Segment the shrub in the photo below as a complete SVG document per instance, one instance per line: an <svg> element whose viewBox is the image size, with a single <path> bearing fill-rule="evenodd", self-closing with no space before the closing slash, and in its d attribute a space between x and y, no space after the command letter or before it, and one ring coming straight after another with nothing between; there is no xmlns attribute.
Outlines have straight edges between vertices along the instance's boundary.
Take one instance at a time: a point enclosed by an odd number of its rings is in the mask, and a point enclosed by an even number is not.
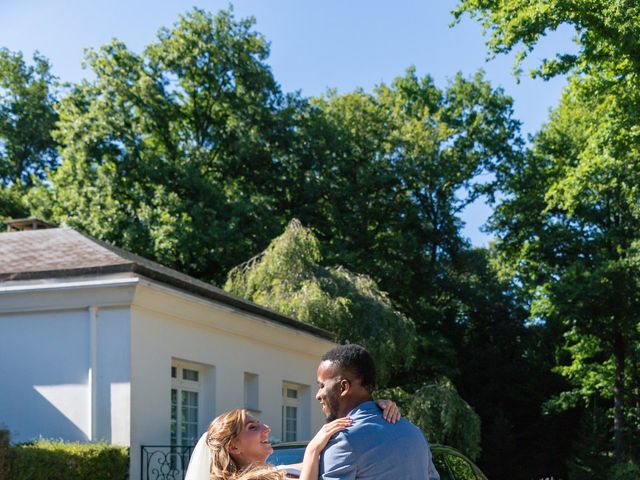
<svg viewBox="0 0 640 480"><path fill-rule="evenodd" d="M124 447L94 443L68 443L41 439L32 443L10 446L10 479L15 480L124 480L128 479L129 462L128 449Z"/></svg>

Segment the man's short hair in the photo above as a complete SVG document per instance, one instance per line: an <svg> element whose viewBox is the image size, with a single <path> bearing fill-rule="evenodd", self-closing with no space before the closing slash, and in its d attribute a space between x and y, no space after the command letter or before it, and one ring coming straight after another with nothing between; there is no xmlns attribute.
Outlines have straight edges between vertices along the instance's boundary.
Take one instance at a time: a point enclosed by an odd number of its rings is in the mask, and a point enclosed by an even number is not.
<svg viewBox="0 0 640 480"><path fill-rule="evenodd" d="M339 345L322 355L321 361L329 361L336 364L341 370L345 370L354 374L360 381L362 386L371 392L375 389L376 381L376 369L374 360L368 351L362 346L355 344Z"/></svg>

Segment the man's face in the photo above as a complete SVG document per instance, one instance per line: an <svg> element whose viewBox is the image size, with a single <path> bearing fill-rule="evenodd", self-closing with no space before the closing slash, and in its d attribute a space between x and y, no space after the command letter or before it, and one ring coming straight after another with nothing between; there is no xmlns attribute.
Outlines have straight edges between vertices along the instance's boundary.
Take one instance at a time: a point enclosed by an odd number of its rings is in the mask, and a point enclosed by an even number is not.
<svg viewBox="0 0 640 480"><path fill-rule="evenodd" d="M315 397L320 403L324 414L325 414L327 422L337 419L339 415L339 402L341 390L340 377L337 366L330 361L324 361L320 363L317 372L317 376L318 390Z"/></svg>

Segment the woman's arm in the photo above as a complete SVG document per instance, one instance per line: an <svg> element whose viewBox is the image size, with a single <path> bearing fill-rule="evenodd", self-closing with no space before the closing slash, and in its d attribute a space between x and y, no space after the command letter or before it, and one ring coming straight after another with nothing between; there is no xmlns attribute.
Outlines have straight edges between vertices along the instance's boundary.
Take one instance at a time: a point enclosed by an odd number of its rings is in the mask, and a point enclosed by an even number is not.
<svg viewBox="0 0 640 480"><path fill-rule="evenodd" d="M319 475L319 458L320 454L332 436L336 433L351 425L352 421L349 417L344 417L333 421L323 426L309 443L306 448L302 465L302 471L299 478L302 480L317 480Z"/></svg>

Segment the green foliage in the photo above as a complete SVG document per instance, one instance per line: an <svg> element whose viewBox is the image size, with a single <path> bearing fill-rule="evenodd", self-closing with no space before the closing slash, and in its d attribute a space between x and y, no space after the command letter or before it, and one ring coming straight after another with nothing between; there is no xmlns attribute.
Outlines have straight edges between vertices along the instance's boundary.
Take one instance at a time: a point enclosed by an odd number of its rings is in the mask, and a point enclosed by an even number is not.
<svg viewBox="0 0 640 480"><path fill-rule="evenodd" d="M472 250L459 255L455 268L448 271L448 279L456 288L459 305L457 322L446 332L455 349L457 363L460 373L452 378L460 394L473 408L482 420L482 454L479 461L483 470L489 478L529 479L553 475L566 477L564 463L570 449L575 429L575 420L570 413L547 417L541 415L541 405L550 397L568 386L559 374L550 371L555 361L555 335L540 326L526 324L528 312L519 291L508 283L500 280L497 271L497 253L494 248Z"/></svg>
<svg viewBox="0 0 640 480"><path fill-rule="evenodd" d="M465 12L478 19L490 36L487 44L493 54L508 52L515 48L519 49L517 56L516 68L532 51L541 38L564 24L573 27L576 33L575 39L580 50L574 54L559 52L554 59L544 59L540 67L532 72L546 78L573 70L581 72L592 72L603 64L614 70L619 77L636 75L640 63L640 7L637 2L626 0L509 0L497 2L493 0L461 0L454 13L458 21Z"/></svg>
<svg viewBox="0 0 640 480"><path fill-rule="evenodd" d="M429 76L419 78L411 67L405 75L397 78L390 85L380 84L372 95L359 90L345 95L330 94L325 98L315 100L338 137L332 146L332 158L325 159L320 171L326 184L322 184L322 220L302 218L307 223L318 225L328 238L331 251L338 261L355 270L362 270L361 265L374 264L384 286L409 309L416 308L415 297L424 295L425 283L432 282L441 270L461 248L459 213L486 189L477 176L494 162L512 154L512 143L518 143L517 133L518 123L511 118L512 102L501 91L492 89L480 73L468 80L459 75L444 89L438 89Z"/></svg>
<svg viewBox="0 0 640 480"><path fill-rule="evenodd" d="M396 379L396 383L417 382L439 375L456 376L455 352L449 340L449 331L456 329L459 307L456 289L448 280L457 258L467 247L461 235L460 211L487 190L480 174L493 163L513 154L514 145L519 145L518 122L513 119L511 99L489 85L480 73L468 79L458 75L444 88L438 88L429 76L421 77L411 68L390 84L381 84L371 94L360 90L342 95L330 91L325 97L313 99L308 111L314 123L305 125L313 142L312 160L296 177L304 188L291 208L292 214L322 234L323 253L328 263L338 263L353 271L366 271L415 322L421 339L418 346L420 361L408 375Z"/></svg>
<svg viewBox="0 0 640 480"><path fill-rule="evenodd" d="M20 183L15 183L9 186L4 186L0 185L0 221L9 218L25 218L28 214L28 209L25 204L23 196L24 189ZM0 230L3 229L4 224L0 224Z"/></svg>
<svg viewBox="0 0 640 480"><path fill-rule="evenodd" d="M574 26L579 50L576 55L558 55L556 59L545 61L535 73L547 78L561 73L572 72L571 81L549 123L537 136L533 150L516 162L505 164L500 170L499 184L505 199L497 208L492 221L494 230L501 236L498 247L515 283L520 285L528 298L532 322L543 324L551 331L555 331L560 344L556 370L567 378L572 387L549 402L547 406L555 409L589 405L597 401L613 424L613 450L618 463L629 457L637 458L638 408L634 393L640 389L638 361L640 297L638 244L640 240L638 197L640 140L639 51L640 8L637 3L622 0L534 1L512 0L504 2L466 0L461 2L456 15L466 12L479 17L490 34L489 47L493 53L507 52L520 44L524 49L516 59L521 60L532 50L542 36L563 24Z"/></svg>
<svg viewBox="0 0 640 480"><path fill-rule="evenodd" d="M423 430L428 439L432 443L439 443L453 446L471 458L476 460L480 453L480 418L469 404L462 399L451 382L447 378L433 384L424 385L411 394L400 387L378 391L377 396L381 398L389 398L394 400L400 407L405 416Z"/></svg>
<svg viewBox="0 0 640 480"><path fill-rule="evenodd" d="M45 58L38 54L34 54L32 66L26 63L21 53L14 53L4 48L0 48L0 186L21 182L26 185L31 185L32 177L44 179L47 169L57 166L57 146L51 134L58 116L54 109L55 97L53 91L55 80L51 73L49 64Z"/></svg>
<svg viewBox="0 0 640 480"><path fill-rule="evenodd" d="M624 424L637 408L629 401L628 392L638 389L637 365L640 336L637 329L640 298L638 243L640 236L637 186L640 182L640 171L637 154L639 145L633 124L640 116L624 102L635 102L636 92L626 93L617 88L608 93L592 94L594 85L600 85L600 79L575 78L565 93L561 104L537 138L533 151L511 166L501 178L501 188L507 199L497 206L491 225L501 238L498 245L504 264L510 266L514 281L525 290L532 322L542 322L557 332L560 347L556 371L568 379L572 387L547 404L556 409L583 405L595 395L610 402L615 425L616 450L619 456L628 451L637 429L627 430Z"/></svg>
<svg viewBox="0 0 640 480"><path fill-rule="evenodd" d="M608 405L601 401L597 396L593 396L589 401L580 421L579 428L573 440L574 444L574 453L568 460L568 477L572 480L589 480L595 478L609 478L611 469L614 465L610 450L610 440L612 433L612 426L605 413Z"/></svg>
<svg viewBox="0 0 640 480"><path fill-rule="evenodd" d="M640 465L632 461L625 462L617 463L612 467L609 476L612 480L637 480L640 476Z"/></svg>
<svg viewBox="0 0 640 480"><path fill-rule="evenodd" d="M214 16L195 8L178 20L172 29L161 29L157 39L138 56L118 40L88 53L86 60L96 79L78 83L60 103L60 119L55 135L61 144L62 164L29 200L38 215L85 231L92 235L204 279L221 281L223 273L264 246L283 222L274 207L273 179L279 175L276 155L286 129L282 122L285 100L265 61L269 51L266 39L252 30L253 19L236 20L229 9Z"/></svg>
<svg viewBox="0 0 640 480"><path fill-rule="evenodd" d="M40 439L33 443L17 445L10 447L11 462L9 479L16 480L127 480L129 471L129 457L127 448L104 444L64 443L60 441L52 441Z"/></svg>
<svg viewBox="0 0 640 480"><path fill-rule="evenodd" d="M274 239L264 252L230 271L225 287L227 291L308 323L324 328L336 334L339 342L359 343L369 349L376 359L379 372L378 381L383 385L389 381L392 372L408 368L413 361L415 344L415 328L413 322L394 308L388 296L380 290L372 279L364 275L352 273L342 267L327 268L321 265L320 245L315 235L294 218L289 224L282 235Z"/></svg>

